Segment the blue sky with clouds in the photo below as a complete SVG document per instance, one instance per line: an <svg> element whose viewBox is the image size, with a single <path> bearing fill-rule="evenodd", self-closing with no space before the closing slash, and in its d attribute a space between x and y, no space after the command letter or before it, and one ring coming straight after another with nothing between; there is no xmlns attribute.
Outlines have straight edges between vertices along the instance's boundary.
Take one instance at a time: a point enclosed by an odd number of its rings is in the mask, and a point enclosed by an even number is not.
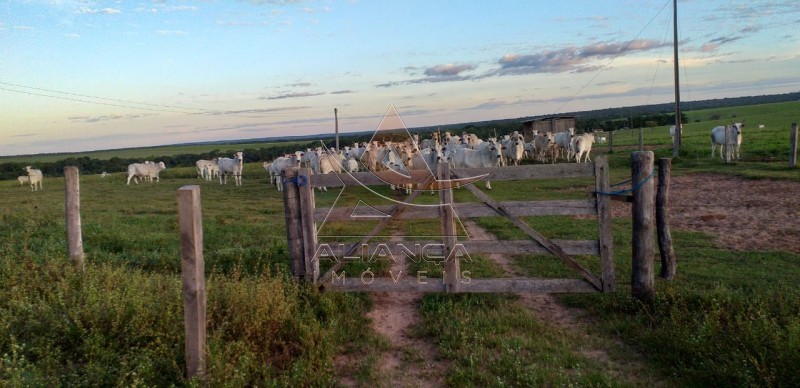
<svg viewBox="0 0 800 388"><path fill-rule="evenodd" d="M297 0L155 1L10 0L0 3L0 155L77 151L191 142L334 132L333 108L338 108L340 132L374 130L389 106L394 105L409 127L517 117L672 101L672 1L615 1L301 1ZM678 2L683 101L800 91L800 2L785 0L742 1L688 0Z"/></svg>

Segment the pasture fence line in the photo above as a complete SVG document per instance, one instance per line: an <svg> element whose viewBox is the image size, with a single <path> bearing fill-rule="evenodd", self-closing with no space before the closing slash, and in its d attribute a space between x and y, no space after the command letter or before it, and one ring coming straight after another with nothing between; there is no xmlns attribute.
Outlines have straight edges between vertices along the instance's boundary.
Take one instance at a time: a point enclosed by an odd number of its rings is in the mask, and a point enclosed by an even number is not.
<svg viewBox="0 0 800 388"><path fill-rule="evenodd" d="M355 222L365 220L352 217L358 205L316 209L313 187L339 187L349 185L386 185L390 178L397 179L398 175L390 171L350 173L311 174L310 169L292 167L284 170L281 177L284 190L286 228L293 273L296 278L313 282L323 290L364 291L467 292L540 292L544 293L611 292L616 288L610 216L610 196L594 194L591 199L546 201L497 201L470 183L460 186L472 192L481 202L454 203L452 191L453 182L470 182L471 178L483 176L490 181L577 177L594 177L595 192L609 191L607 158L598 155L593 163L573 163L550 165L526 165L507 168L476 168L451 170L447 164L441 164L437 173L439 180L435 180L429 171L411 171L405 181L393 183L397 185L422 182L405 200L394 205L379 205L372 208L387 215L356 244L318 243L316 222ZM474 278L466 276L459 261L474 253L523 254L553 254L577 274L580 278ZM440 281L421 281L419 276L402 278L390 272L392 278L374 277L370 272L366 282L364 276L346 279L343 258L350 258L355 252L362 252L362 257L374 257L376 253L412 257L403 249L409 246L434 246L442 260L444 275ZM598 221L598 240L551 240L529 226L521 217L547 215L594 215ZM457 217L503 217L509 220L532 240L500 241L460 240L456 231ZM392 220L434 219L440 218L441 236L431 241L402 241L392 248L387 244L369 242ZM411 204L418 194L432 188L439 189L439 206L415 206ZM583 266L573 255L599 256L600 273L596 274ZM322 259L332 264L323 275L319 271L319 263Z"/></svg>

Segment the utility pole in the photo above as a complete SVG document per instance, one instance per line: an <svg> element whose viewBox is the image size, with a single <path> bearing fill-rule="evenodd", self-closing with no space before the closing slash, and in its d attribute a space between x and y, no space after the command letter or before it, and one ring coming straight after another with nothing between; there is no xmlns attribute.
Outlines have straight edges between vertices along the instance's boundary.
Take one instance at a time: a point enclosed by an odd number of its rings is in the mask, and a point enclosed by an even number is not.
<svg viewBox="0 0 800 388"><path fill-rule="evenodd" d="M338 108L334 108L335 120L335 142L336 150L338 151L340 150L339 137L338 116Z"/></svg>
<svg viewBox="0 0 800 388"><path fill-rule="evenodd" d="M681 120L680 103L679 80L678 42L677 17L677 0L673 0L673 6L674 50L674 75L675 97L675 132L673 148L673 158L677 159L679 156L679 149L681 144L682 130Z"/></svg>

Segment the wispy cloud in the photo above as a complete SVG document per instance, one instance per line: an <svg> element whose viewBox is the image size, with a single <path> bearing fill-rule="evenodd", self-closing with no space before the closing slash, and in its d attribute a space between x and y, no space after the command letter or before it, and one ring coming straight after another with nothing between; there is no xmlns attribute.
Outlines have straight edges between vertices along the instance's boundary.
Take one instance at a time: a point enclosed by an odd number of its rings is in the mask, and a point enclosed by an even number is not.
<svg viewBox="0 0 800 388"><path fill-rule="evenodd" d="M179 30L157 30L156 33L160 35L174 35L181 36L188 35L188 32L183 31Z"/></svg>
<svg viewBox="0 0 800 388"><path fill-rule="evenodd" d="M119 14L122 12L118 9L112 8L105 8L99 9L87 8L83 7L76 11L76 13L81 14Z"/></svg>
<svg viewBox="0 0 800 388"><path fill-rule="evenodd" d="M473 70L476 66L464 64L460 65L450 64L443 64L431 67L425 70L424 75L431 77L441 77L456 76L465 71Z"/></svg>
<svg viewBox="0 0 800 388"><path fill-rule="evenodd" d="M444 82L462 81L475 79L475 76L461 74L475 69L475 65L463 64L441 64L426 68L422 72L426 77L386 83L376 85L376 87L387 88L401 85ZM406 66L403 70L410 73L415 74L421 69L413 66Z"/></svg>
<svg viewBox="0 0 800 388"><path fill-rule="evenodd" d="M498 62L500 67L496 75L516 75L521 74L544 73L581 72L594 70L598 67L588 64L593 60L647 51L668 45L654 40L644 39L638 39L627 42L601 42L589 44L581 47L569 47L558 50L547 50L537 53L521 55L517 54L506 54Z"/></svg>
<svg viewBox="0 0 800 388"><path fill-rule="evenodd" d="M259 97L260 100L275 100L280 99L297 98L310 97L317 96L325 94L324 92L291 92L275 96L267 97Z"/></svg>
<svg viewBox="0 0 800 388"><path fill-rule="evenodd" d="M733 37L717 37L702 45L699 49L700 52L712 52L716 51L719 47L732 42L742 39L742 36L735 36Z"/></svg>
<svg viewBox="0 0 800 388"><path fill-rule="evenodd" d="M346 94L355 93L355 91L351 90L336 90L338 91L333 91L329 93L335 95L340 94Z"/></svg>
<svg viewBox="0 0 800 388"><path fill-rule="evenodd" d="M90 116L73 116L66 118L73 122L80 122L91 123L96 122L116 120L127 119L129 120L139 118L159 115L157 114L129 114L125 115L121 114L111 114L113 115Z"/></svg>

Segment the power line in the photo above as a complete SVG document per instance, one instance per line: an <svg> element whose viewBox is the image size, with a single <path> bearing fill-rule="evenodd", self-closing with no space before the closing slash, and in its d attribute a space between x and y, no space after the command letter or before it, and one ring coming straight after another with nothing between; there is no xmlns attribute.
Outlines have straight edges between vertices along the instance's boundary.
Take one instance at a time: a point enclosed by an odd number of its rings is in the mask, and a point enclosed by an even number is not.
<svg viewBox="0 0 800 388"><path fill-rule="evenodd" d="M667 0L660 10L631 40L627 42L625 46L605 65L585 84L579 89L577 93L571 97L560 106L555 112L561 112L564 107L575 99L578 95L582 93L585 88L590 84L604 71L608 68L611 63L624 53L627 48L644 32L661 13L672 0Z"/></svg>
<svg viewBox="0 0 800 388"><path fill-rule="evenodd" d="M197 113L174 111L162 109L149 108L141 107L133 107L125 105L108 103L94 101L90 101L82 100L74 98L57 96L48 95L37 93L18 90L9 89L1 87L0 86L0 90L3 90L18 93L52 98L70 101L96 104L110 106L129 108L153 111L165 112L169 113L192 114L204 114L202 113Z"/></svg>
<svg viewBox="0 0 800 388"><path fill-rule="evenodd" d="M206 111L206 109L189 107L173 106L168 105L147 103L127 100L108 98L60 91L35 87L16 84L0 81L0 84L21 88L30 89L52 93L56 93L80 97L104 100L109 101L122 102L122 103L152 106L166 108L178 109L195 110Z"/></svg>

